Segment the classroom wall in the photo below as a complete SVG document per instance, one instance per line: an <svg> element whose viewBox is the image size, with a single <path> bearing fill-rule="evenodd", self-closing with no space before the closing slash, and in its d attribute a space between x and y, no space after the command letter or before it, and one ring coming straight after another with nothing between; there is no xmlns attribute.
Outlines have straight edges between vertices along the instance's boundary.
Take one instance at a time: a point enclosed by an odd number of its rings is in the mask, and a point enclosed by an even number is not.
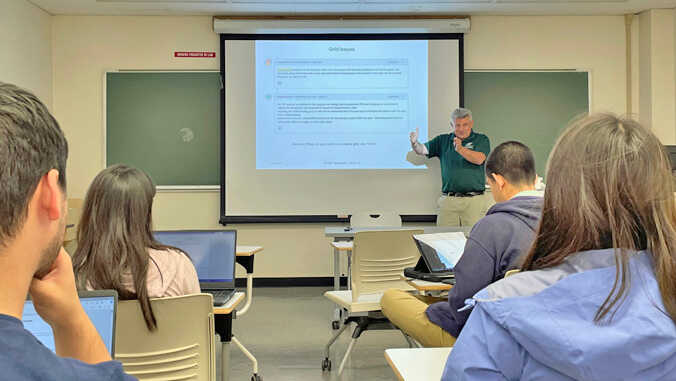
<svg viewBox="0 0 676 381"><path fill-rule="evenodd" d="M89 183L103 166L102 95L103 70L107 68L126 69L218 69L219 59L173 58L174 51L219 51L217 35L211 30L211 17L149 17L53 16L54 58L54 112L64 129L71 145L71 156L68 169L70 197L83 197ZM465 41L465 61L467 69L556 69L589 68L592 73L592 101L594 110L608 110L620 113L626 112L625 29L623 16L519 17L496 17L472 17L472 28ZM239 230L239 244L264 245L266 249L256 257L256 277L306 277L329 276L333 275L333 254L321 224L267 224L263 225L228 225ZM219 228L219 196L217 192L196 193L159 193L155 200L154 221L157 229L198 229Z"/></svg>
<svg viewBox="0 0 676 381"><path fill-rule="evenodd" d="M32 90L50 109L52 106L53 87L52 70L52 24L51 15L25 0L1 0L0 5L0 36L2 36L2 49L0 49L0 81L14 84Z"/></svg>
<svg viewBox="0 0 676 381"><path fill-rule="evenodd" d="M640 14L638 18L639 24L639 44L638 48L639 60L639 109L641 119L650 126L664 144L676 144L676 82L676 68L674 64L676 51L674 10L661 9L647 11Z"/></svg>

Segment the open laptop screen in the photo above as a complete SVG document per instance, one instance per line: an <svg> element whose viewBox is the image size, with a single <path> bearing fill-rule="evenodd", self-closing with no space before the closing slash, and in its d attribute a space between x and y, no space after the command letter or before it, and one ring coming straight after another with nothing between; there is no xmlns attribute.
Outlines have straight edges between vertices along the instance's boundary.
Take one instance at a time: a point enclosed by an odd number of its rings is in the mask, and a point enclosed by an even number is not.
<svg viewBox="0 0 676 381"><path fill-rule="evenodd" d="M116 315L117 295L116 291L106 290L108 291L80 291L79 294L81 304L98 332L112 358L114 355L115 321ZM55 347L53 332L50 325L43 320L37 313L31 300L27 300L24 306L22 319L24 328L30 332L41 342L54 353Z"/></svg>
<svg viewBox="0 0 676 381"><path fill-rule="evenodd" d="M182 249L190 256L197 271L198 277L201 284L212 283L228 283L232 282L234 287L236 244L236 230L218 230L216 231L155 231L155 237L160 243Z"/></svg>

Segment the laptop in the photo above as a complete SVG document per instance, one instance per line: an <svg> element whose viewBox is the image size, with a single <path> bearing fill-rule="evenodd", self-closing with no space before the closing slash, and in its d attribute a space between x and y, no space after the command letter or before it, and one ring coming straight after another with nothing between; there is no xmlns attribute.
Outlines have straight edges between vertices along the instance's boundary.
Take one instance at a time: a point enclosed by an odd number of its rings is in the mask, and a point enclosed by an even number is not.
<svg viewBox="0 0 676 381"><path fill-rule="evenodd" d="M454 274L453 269L463 253L466 240L463 233L459 232L453 232L451 233L421 234L412 236L420 252L421 256L418 262L414 268L408 268L404 270L404 275L413 278L439 282L449 278L454 278Z"/></svg>
<svg viewBox="0 0 676 381"><path fill-rule="evenodd" d="M420 252L421 256L421 260L423 260L426 266L427 272L434 273L444 273L450 276L453 274L453 265L436 251L434 248L427 244L418 240L414 240Z"/></svg>
<svg viewBox="0 0 676 381"><path fill-rule="evenodd" d="M202 292L209 293L213 296L214 306L222 306L231 298L235 290L236 230L201 230L199 231L155 231L155 237L160 243L179 248L188 254L196 268Z"/></svg>
<svg viewBox="0 0 676 381"><path fill-rule="evenodd" d="M79 291L78 293L81 304L90 319L97 330L112 358L115 356L114 349L115 329L118 295L116 291L112 290L101 290L99 291ZM32 300L28 299L24 306L22 319L24 328L33 334L39 341L53 352L55 352L55 345L53 332L50 325L43 320L37 313L33 304Z"/></svg>

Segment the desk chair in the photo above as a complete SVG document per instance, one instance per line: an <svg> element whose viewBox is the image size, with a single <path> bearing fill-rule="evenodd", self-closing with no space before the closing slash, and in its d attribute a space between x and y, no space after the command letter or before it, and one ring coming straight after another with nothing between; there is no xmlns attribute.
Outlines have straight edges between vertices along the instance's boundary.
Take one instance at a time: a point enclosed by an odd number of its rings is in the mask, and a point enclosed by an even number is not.
<svg viewBox="0 0 676 381"><path fill-rule="evenodd" d="M396 214L388 214L386 213L378 215L373 215L366 213L355 213L350 218L350 227L402 227L402 221L400 216Z"/></svg>
<svg viewBox="0 0 676 381"><path fill-rule="evenodd" d="M67 199L67 204L68 210L66 224L66 230L63 241L63 245L65 246L75 241L76 237L77 230L80 220L83 201L82 199Z"/></svg>
<svg viewBox="0 0 676 381"><path fill-rule="evenodd" d="M408 290L414 290L411 286L401 280L400 275L405 267L411 267L415 265L420 255L412 237L415 234L423 234L423 229L409 229L390 231L364 231L355 233L353 249L354 264L351 290L331 291L325 293L326 297L348 311L350 315L344 322L342 327L335 333L325 347L325 358L322 364L322 370L331 370L331 362L329 358L329 348L335 341L353 322L358 323L352 335L352 339L340 366L338 374L340 378L359 337L363 331L370 330L396 329L380 311L380 300L384 291L391 288L398 288ZM353 316L354 313L367 313L367 316Z"/></svg>
<svg viewBox="0 0 676 381"><path fill-rule="evenodd" d="M216 376L215 367L215 334L213 310L213 300L211 294L195 294L150 300L157 322L157 331L152 332L147 329L138 300L120 301L118 307L116 329L116 360L122 362L125 372L136 377L140 380L214 380Z"/></svg>
<svg viewBox="0 0 676 381"><path fill-rule="evenodd" d="M391 214L385 213L381 214L355 213L350 218L350 226L355 227L402 227L402 220L400 216L396 214ZM351 256L348 252L347 260L348 290L351 284Z"/></svg>

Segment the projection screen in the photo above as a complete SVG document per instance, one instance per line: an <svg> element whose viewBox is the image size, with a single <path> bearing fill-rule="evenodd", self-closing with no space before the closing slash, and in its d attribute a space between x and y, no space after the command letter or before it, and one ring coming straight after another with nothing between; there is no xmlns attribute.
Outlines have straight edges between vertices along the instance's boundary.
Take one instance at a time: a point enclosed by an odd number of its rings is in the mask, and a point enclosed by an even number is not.
<svg viewBox="0 0 676 381"><path fill-rule="evenodd" d="M229 35L221 34L222 109L221 196L221 223L268 222L324 222L345 221L347 215L362 212L374 214L391 213L402 215L404 221L433 221L441 188L439 161L416 155L411 151L409 133L418 127L420 143L440 134L451 132L450 112L463 104L462 34L269 35Z"/></svg>

